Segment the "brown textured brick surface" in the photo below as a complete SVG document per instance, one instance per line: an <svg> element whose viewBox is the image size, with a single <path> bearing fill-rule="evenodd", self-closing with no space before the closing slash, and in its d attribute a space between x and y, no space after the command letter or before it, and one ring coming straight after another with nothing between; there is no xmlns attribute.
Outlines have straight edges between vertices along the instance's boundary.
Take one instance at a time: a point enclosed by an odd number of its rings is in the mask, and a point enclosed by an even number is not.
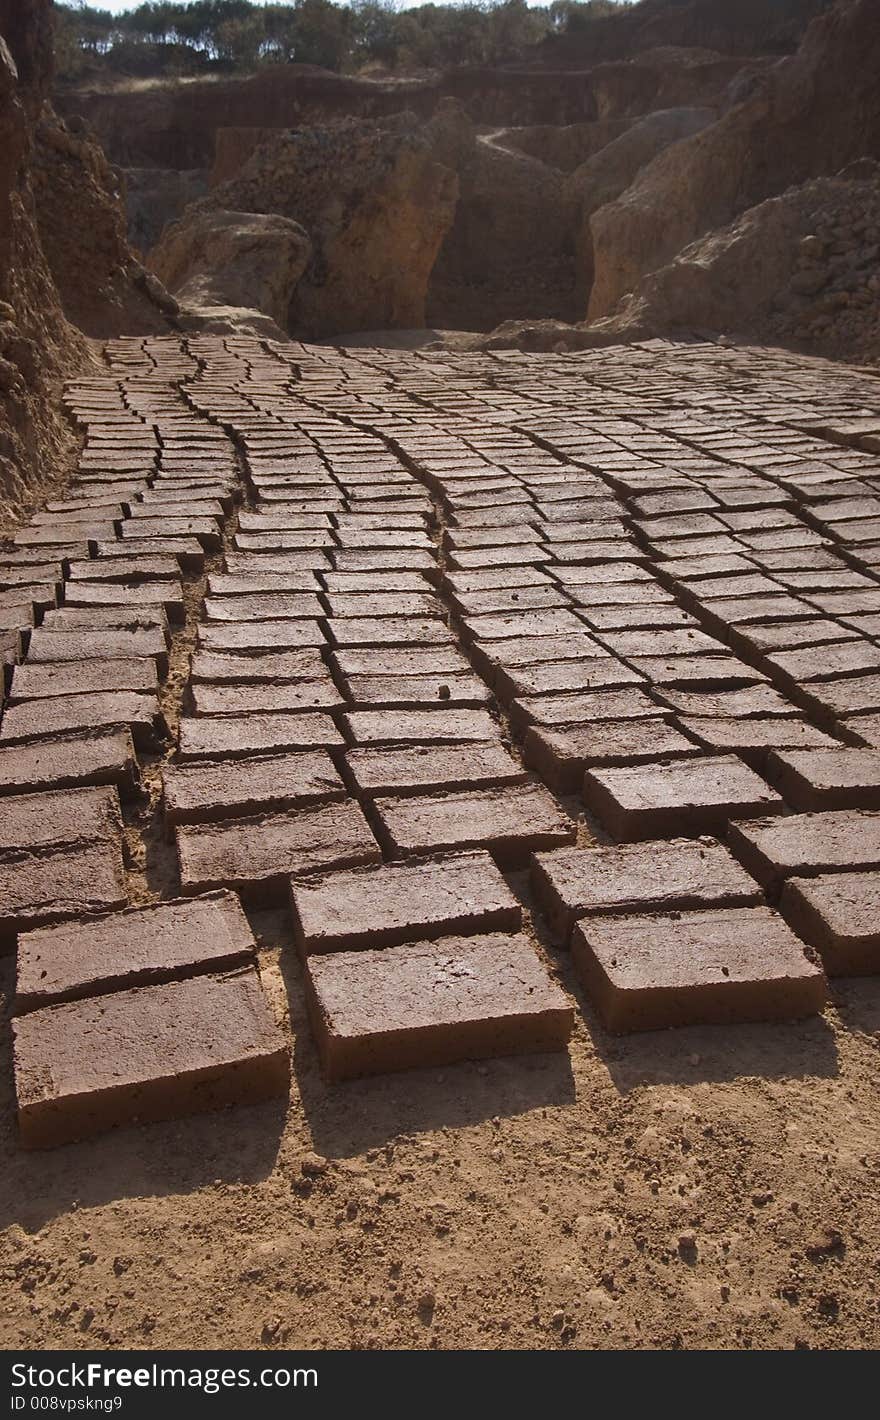
<svg viewBox="0 0 880 1420"><path fill-rule="evenodd" d="M567 997L551 980L529 941L523 936L496 934L482 937L454 938L390 947L378 951L338 952L313 956L307 962L307 999L323 1072L332 1080L473 1058L565 1049L574 1017Z"/></svg>
<svg viewBox="0 0 880 1420"><path fill-rule="evenodd" d="M435 676L351 676L346 681L347 693L352 704L357 708L422 708L440 705L447 705L466 708L477 708L487 704L490 694L483 682L473 675L448 673Z"/></svg>
<svg viewBox="0 0 880 1420"><path fill-rule="evenodd" d="M332 873L313 879L291 881L295 941L304 953L376 948L445 935L519 929L522 911L488 853L477 852L412 863L394 863Z"/></svg>
<svg viewBox="0 0 880 1420"><path fill-rule="evenodd" d="M785 883L779 909L796 933L820 953L828 976L873 975L880 973L880 871L829 874L810 879L792 878Z"/></svg>
<svg viewBox="0 0 880 1420"><path fill-rule="evenodd" d="M767 775L793 809L809 812L825 809L869 808L880 809L880 749L837 747L780 751L771 756Z"/></svg>
<svg viewBox="0 0 880 1420"><path fill-rule="evenodd" d="M486 790L466 790L444 794L376 799L375 806L380 823L380 835L386 847L394 854L404 856L441 850L485 846L502 862L523 862L531 851L574 842L575 826L541 785L525 784Z"/></svg>
<svg viewBox="0 0 880 1420"><path fill-rule="evenodd" d="M204 760L168 766L162 771L165 825L170 831L176 824L208 822L255 813L344 798L346 791L329 755L323 750L283 753L216 761Z"/></svg>
<svg viewBox="0 0 880 1420"><path fill-rule="evenodd" d="M278 683L268 682L225 684L196 684L192 691L194 713L198 716L207 715L232 715L245 716L254 713L286 712L330 709L345 704L329 676L325 672L321 678Z"/></svg>
<svg viewBox="0 0 880 1420"><path fill-rule="evenodd" d="M780 917L765 907L733 907L669 915L600 916L581 919L574 930L571 946L575 967L604 1024L615 1033L693 1024L792 1019L821 1012L828 995L823 971L807 958L803 946Z"/></svg>
<svg viewBox="0 0 880 1420"><path fill-rule="evenodd" d="M350 742L359 745L374 744L441 743L494 740L499 737L499 727L486 711L463 709L442 709L438 701L438 708L427 710L394 710L356 711L342 716Z"/></svg>
<svg viewBox="0 0 880 1420"><path fill-rule="evenodd" d="M533 725L526 732L523 748L525 761L554 792L573 793L580 789L585 771L595 766L637 764L668 757L691 756L699 753L698 747L678 730L661 719L593 721L588 714L584 723L555 728Z"/></svg>
<svg viewBox="0 0 880 1420"><path fill-rule="evenodd" d="M168 668L168 652L165 635L160 628L128 631L123 629L89 632L84 631L54 632L38 628L31 636L28 652L28 662L71 662L150 658L154 660L159 676L165 676Z"/></svg>
<svg viewBox="0 0 880 1420"><path fill-rule="evenodd" d="M165 734L165 723L155 694L140 694L123 691L106 691L85 695L58 696L25 701L6 707L0 727L0 743L10 745L80 729L101 729L116 726L128 726L138 747L154 747Z"/></svg>
<svg viewBox="0 0 880 1420"><path fill-rule="evenodd" d="M713 839L704 837L603 847L565 848L534 855L531 867L532 882L539 903L559 941L566 943L578 918L592 913L625 913L752 904L762 901L761 889L732 856L726 846Z"/></svg>
<svg viewBox="0 0 880 1420"><path fill-rule="evenodd" d="M380 860L380 853L363 813L351 800L319 807L231 820L219 824L181 825L176 829L182 886L187 893L227 886L249 892L256 901L282 896L290 876L322 869L371 863Z"/></svg>
<svg viewBox="0 0 880 1420"><path fill-rule="evenodd" d="M329 715L318 713L254 713L237 716L232 714L185 717L180 721L179 754L182 759L229 757L236 758L262 752L341 746L344 742Z"/></svg>
<svg viewBox="0 0 880 1420"><path fill-rule="evenodd" d="M255 956L255 941L236 895L220 891L197 898L166 901L113 914L74 921L21 934L18 941L15 1009L21 1013L57 1002L96 995L242 964Z"/></svg>
<svg viewBox="0 0 880 1420"><path fill-rule="evenodd" d="M116 785L123 794L131 794L137 785L138 771L131 734L126 728L102 732L84 732L48 738L32 743L0 748L0 795L67 789L92 785Z"/></svg>
<svg viewBox="0 0 880 1420"><path fill-rule="evenodd" d="M525 781L526 773L500 742L491 740L450 746L437 744L368 749L350 749L346 755L348 769L358 793L368 798L378 795L393 795L468 787L477 788Z"/></svg>
<svg viewBox="0 0 880 1420"><path fill-rule="evenodd" d="M44 923L124 907L128 900L122 859L121 836L89 839L84 832L82 838L71 846L44 846L39 853L0 856L0 944L6 944L11 935Z"/></svg>
<svg viewBox="0 0 880 1420"><path fill-rule="evenodd" d="M251 967L226 973L118 992L106 996L48 1007L17 1019L13 1026L16 1088L21 1142L31 1147L46 1147L93 1135L115 1125L167 1118L235 1104L257 1102L286 1093L289 1082L288 1048L270 1013L257 972Z"/></svg>
<svg viewBox="0 0 880 1420"><path fill-rule="evenodd" d="M838 872L856 868L880 869L880 814L853 810L798 814L784 817L732 823L727 837L732 850L750 873L773 895L778 893L785 878L793 876L813 876L830 871Z"/></svg>
<svg viewBox="0 0 880 1420"><path fill-rule="evenodd" d="M27 664L19 667L14 673L10 693L10 702L76 694L91 695L97 692L155 692L157 681L155 662L151 659L68 662L56 664Z"/></svg>
<svg viewBox="0 0 880 1420"><path fill-rule="evenodd" d="M753 817L783 810L781 797L734 755L661 762L634 767L592 769L584 776L584 801L616 839L623 841L668 835L724 832L727 822L734 817Z"/></svg>
<svg viewBox="0 0 880 1420"><path fill-rule="evenodd" d="M317 621L307 619L269 620L255 622L203 623L198 628L198 649L213 652L281 652L308 647L318 647L325 643L324 635Z"/></svg>
<svg viewBox="0 0 880 1420"><path fill-rule="evenodd" d="M191 659L191 678L193 682L222 683L235 684L241 682L279 682L313 680L324 675L326 669L318 648L310 647L300 650L273 652L225 652L198 651Z"/></svg>

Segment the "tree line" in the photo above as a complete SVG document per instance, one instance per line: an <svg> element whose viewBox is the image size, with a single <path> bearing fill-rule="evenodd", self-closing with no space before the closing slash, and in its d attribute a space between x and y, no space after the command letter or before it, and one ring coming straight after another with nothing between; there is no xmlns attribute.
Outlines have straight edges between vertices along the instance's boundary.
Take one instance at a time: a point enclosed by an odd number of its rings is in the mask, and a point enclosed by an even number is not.
<svg viewBox="0 0 880 1420"><path fill-rule="evenodd" d="M192 0L188 3L153 0L121 15L75 0L60 1L55 6L57 71L61 80L78 81L102 75L183 76L207 72L252 72L267 64L288 63L316 65L343 73L375 69L409 71L431 68L510 63L524 58L545 38L582 33L591 23L621 9L621 0L552 0L548 5L529 7L524 0L470 0L462 4L423 4L413 8L398 8L394 0L354 0L348 5L324 0L298 0L294 3L253 3L249 0Z"/></svg>

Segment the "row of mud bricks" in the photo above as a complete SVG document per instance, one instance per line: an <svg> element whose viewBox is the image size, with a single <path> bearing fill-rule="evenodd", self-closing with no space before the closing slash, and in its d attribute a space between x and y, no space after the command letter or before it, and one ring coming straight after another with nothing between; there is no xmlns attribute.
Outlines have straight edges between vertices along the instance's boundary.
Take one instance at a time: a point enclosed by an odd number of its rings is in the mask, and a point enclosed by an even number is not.
<svg viewBox="0 0 880 1420"><path fill-rule="evenodd" d="M575 1013L553 962L570 949L594 1029L625 1031L700 1023L790 1019L823 1010L829 975L876 972L880 958L880 388L869 374L773 352L660 342L568 357L352 351L206 337L112 342L104 370L65 393L84 444L73 484L0 550L0 632L5 671L0 746L0 933L18 959L12 1042L22 1143L49 1146L123 1123L266 1099L289 1089L289 1047L263 992L249 911L277 906L298 954L316 1049L328 1080L476 1057L566 1048Z"/></svg>

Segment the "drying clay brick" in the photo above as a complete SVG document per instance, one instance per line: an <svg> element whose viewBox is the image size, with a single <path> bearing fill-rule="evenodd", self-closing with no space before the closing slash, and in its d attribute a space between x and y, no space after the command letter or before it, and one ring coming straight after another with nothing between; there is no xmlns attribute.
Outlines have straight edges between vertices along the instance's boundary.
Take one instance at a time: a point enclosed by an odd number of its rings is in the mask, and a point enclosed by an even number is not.
<svg viewBox="0 0 880 1420"><path fill-rule="evenodd" d="M565 1049L571 1032L574 1016L569 1000L552 980L526 937L498 934L480 937L454 938L389 947L378 951L338 952L309 956L306 968L307 1001L322 1067L328 1079L337 1080L421 1066L445 1064L465 1059Z"/></svg>
<svg viewBox="0 0 880 1420"><path fill-rule="evenodd" d="M52 921L120 908L127 904L127 892L122 858L121 837L89 840L84 833L82 842L69 846L43 849L39 854L0 858L0 941L5 943L12 934Z"/></svg>
<svg viewBox="0 0 880 1420"><path fill-rule="evenodd" d="M138 769L130 731L125 728L110 731L78 733L44 739L37 742L0 749L0 796L89 786L116 785L123 796L132 795L138 784Z"/></svg>
<svg viewBox="0 0 880 1420"><path fill-rule="evenodd" d="M295 942L306 953L385 947L408 941L419 941L443 935L520 929L522 911L488 853L478 852L410 863L382 864L361 870L337 872L291 884Z"/></svg>
<svg viewBox="0 0 880 1420"><path fill-rule="evenodd" d="M573 692L639 683L643 680L640 674L613 656L599 654L583 660L541 663L509 670L499 669L494 680L499 698L505 702L521 696L541 696L558 692Z"/></svg>
<svg viewBox="0 0 880 1420"><path fill-rule="evenodd" d="M155 662L151 659L96 661L31 664L22 665L15 671L10 692L10 703L73 694L93 695L97 692L155 692L157 683Z"/></svg>
<svg viewBox="0 0 880 1420"><path fill-rule="evenodd" d="M736 907L668 915L582 918L575 928L571 944L574 964L605 1026L615 1032L658 1029L679 1025L796 1019L822 1011L827 998L827 985L823 971L808 959L802 945L779 916L766 907Z"/></svg>
<svg viewBox="0 0 880 1420"><path fill-rule="evenodd" d="M396 748L354 749L347 751L346 760L351 778L359 795L369 798L379 795L399 795L437 790L487 787L492 785L524 782L528 776L499 741L487 741L455 746L435 745L419 745Z"/></svg>
<svg viewBox="0 0 880 1420"><path fill-rule="evenodd" d="M490 700L490 694L483 682L473 675L461 674L442 674L437 676L422 676L408 675L395 677L373 676L354 676L347 679L346 686L348 696L355 708L418 709L441 705L463 708L481 708Z"/></svg>
<svg viewBox="0 0 880 1420"><path fill-rule="evenodd" d="M622 841L679 834L723 832L731 817L753 817L783 810L783 800L736 756L720 756L656 763L636 767L600 768L588 771L584 784L585 803L615 838Z"/></svg>
<svg viewBox="0 0 880 1420"><path fill-rule="evenodd" d="M208 969L226 969L254 958L255 942L237 897L230 892L218 892L198 898L174 900L22 933L18 939L16 1011L22 1013L55 1003L195 974Z"/></svg>
<svg viewBox="0 0 880 1420"><path fill-rule="evenodd" d="M147 695L121 691L96 693L89 695L70 695L23 701L10 707L5 711L0 729L0 741L3 745L20 743L79 729L99 729L127 725L137 747L153 748L165 735L166 725L155 694Z"/></svg>
<svg viewBox="0 0 880 1420"><path fill-rule="evenodd" d="M325 639L317 621L307 619L253 622L203 623L198 627L198 646L200 650L215 652L281 652L301 648L322 646Z"/></svg>
<svg viewBox="0 0 880 1420"><path fill-rule="evenodd" d="M791 878L785 883L779 909L795 932L819 952L828 976L874 975L880 972L880 872L848 872L820 876L810 879Z"/></svg>
<svg viewBox="0 0 880 1420"><path fill-rule="evenodd" d="M657 717L658 706L645 692L635 689L622 691L613 690L527 697L513 702L510 711L512 721L520 731L528 724L557 725L591 724L595 721L612 721Z"/></svg>
<svg viewBox="0 0 880 1420"><path fill-rule="evenodd" d="M500 862L524 862L529 852L573 842L576 835L575 824L563 814L543 787L532 783L480 791L468 790L440 795L375 799L383 844L397 857L448 849L488 848Z"/></svg>
<svg viewBox="0 0 880 1420"><path fill-rule="evenodd" d="M703 718L682 716L677 719L681 728L701 746L716 753L735 752L760 773L764 773L768 754L775 749L808 749L833 748L837 743L826 734L802 720L777 716L762 718Z"/></svg>
<svg viewBox="0 0 880 1420"><path fill-rule="evenodd" d="M322 750L299 753L276 754L216 761L205 760L165 767L163 771L163 795L165 824L169 831L178 824L207 822L345 798L346 790L328 754Z"/></svg>
<svg viewBox="0 0 880 1420"><path fill-rule="evenodd" d="M257 972L251 967L231 972L117 992L106 996L47 1007L17 1019L13 1025L16 1088L21 1139L28 1147L48 1147L93 1135L116 1125L177 1117L199 1111L266 1100L286 1093L290 1082L288 1048L272 1017Z"/></svg>
<svg viewBox="0 0 880 1420"><path fill-rule="evenodd" d="M314 648L284 652L250 653L218 653L200 650L192 657L191 678L193 682L220 683L235 684L239 682L290 682L317 679L324 675L326 669L319 650Z"/></svg>
<svg viewBox="0 0 880 1420"><path fill-rule="evenodd" d="M442 743L494 740L499 737L499 727L487 712L480 710L436 709L427 710L356 711L342 716L350 742L359 745L371 744Z"/></svg>
<svg viewBox="0 0 880 1420"><path fill-rule="evenodd" d="M560 793L573 793L579 790L586 770L595 766L639 764L659 759L699 754L698 747L672 726L660 719L595 721L588 719L586 723L555 729L533 725L527 730L523 747L524 760L553 791Z"/></svg>
<svg viewBox="0 0 880 1420"><path fill-rule="evenodd" d="M447 646L392 648L349 648L333 652L330 658L339 675L345 678L355 675L410 676L441 676L453 673L469 673L471 669L468 661L457 647L451 644Z"/></svg>
<svg viewBox="0 0 880 1420"><path fill-rule="evenodd" d="M333 708L344 703L329 676L325 671L320 679L279 683L261 682L253 684L240 683L231 685L197 684L192 687L193 708L196 715L232 715L245 716L255 713L291 712Z"/></svg>
<svg viewBox="0 0 880 1420"><path fill-rule="evenodd" d="M603 847L567 848L534 855L530 872L536 896L558 941L566 944L577 919L588 914L627 913L761 903L763 897L757 883L746 873L724 845L709 837Z"/></svg>
<svg viewBox="0 0 880 1420"><path fill-rule="evenodd" d="M852 811L829 811L816 814L802 814L730 824L728 836L731 849L749 872L775 897L778 893L785 878L793 876L814 876L827 872L840 872L858 868L880 870L880 813Z"/></svg>
<svg viewBox="0 0 880 1420"><path fill-rule="evenodd" d="M770 759L768 776L792 808L806 813L826 809L865 808L880 809L880 749L845 747L837 745L828 748L793 750L773 754Z"/></svg>
<svg viewBox="0 0 880 1420"><path fill-rule="evenodd" d="M327 625L331 640L336 647L414 645L430 645L451 642L452 638L448 626L438 617L398 617L384 616L375 618L346 617L328 620Z"/></svg>
<svg viewBox="0 0 880 1420"><path fill-rule="evenodd" d="M158 628L127 631L123 629L88 632L83 631L53 632L38 628L31 636L28 652L29 662L71 662L150 658L154 659L159 677L165 677L168 669L168 652L164 632Z"/></svg>
<svg viewBox="0 0 880 1420"><path fill-rule="evenodd" d="M349 800L320 807L202 825L180 825L176 831L183 890L189 894L224 886L252 893L257 900L272 900L282 894L290 877L312 871L377 862L381 855L359 806Z"/></svg>
<svg viewBox="0 0 880 1420"><path fill-rule="evenodd" d="M329 715L317 713L279 713L184 717L180 723L179 755L181 759L239 757L266 752L341 746L344 742Z"/></svg>

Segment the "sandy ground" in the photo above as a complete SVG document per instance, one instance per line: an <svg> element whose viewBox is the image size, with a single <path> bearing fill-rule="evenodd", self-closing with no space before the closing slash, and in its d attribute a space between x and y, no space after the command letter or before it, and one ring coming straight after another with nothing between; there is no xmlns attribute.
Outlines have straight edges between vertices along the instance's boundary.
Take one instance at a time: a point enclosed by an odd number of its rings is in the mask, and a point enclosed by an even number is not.
<svg viewBox="0 0 880 1420"><path fill-rule="evenodd" d="M123 1131L48 1153L24 1154L16 1143L9 1061L0 1074L0 1201L4 1230L0 1343L6 1347L402 1347L407 1348L874 1347L878 1340L877 1092L880 1085L880 981L843 982L824 1018L794 1025L688 1029L614 1041L595 1023L563 954L551 957L580 1006L570 1055L469 1064L332 1087L322 1083L308 1031L295 953L276 948L287 929L280 913L257 918L263 975L277 1015L293 1025L296 1076L288 1110L278 1104ZM12 959L5 958L0 977L7 1001L13 985Z"/></svg>

